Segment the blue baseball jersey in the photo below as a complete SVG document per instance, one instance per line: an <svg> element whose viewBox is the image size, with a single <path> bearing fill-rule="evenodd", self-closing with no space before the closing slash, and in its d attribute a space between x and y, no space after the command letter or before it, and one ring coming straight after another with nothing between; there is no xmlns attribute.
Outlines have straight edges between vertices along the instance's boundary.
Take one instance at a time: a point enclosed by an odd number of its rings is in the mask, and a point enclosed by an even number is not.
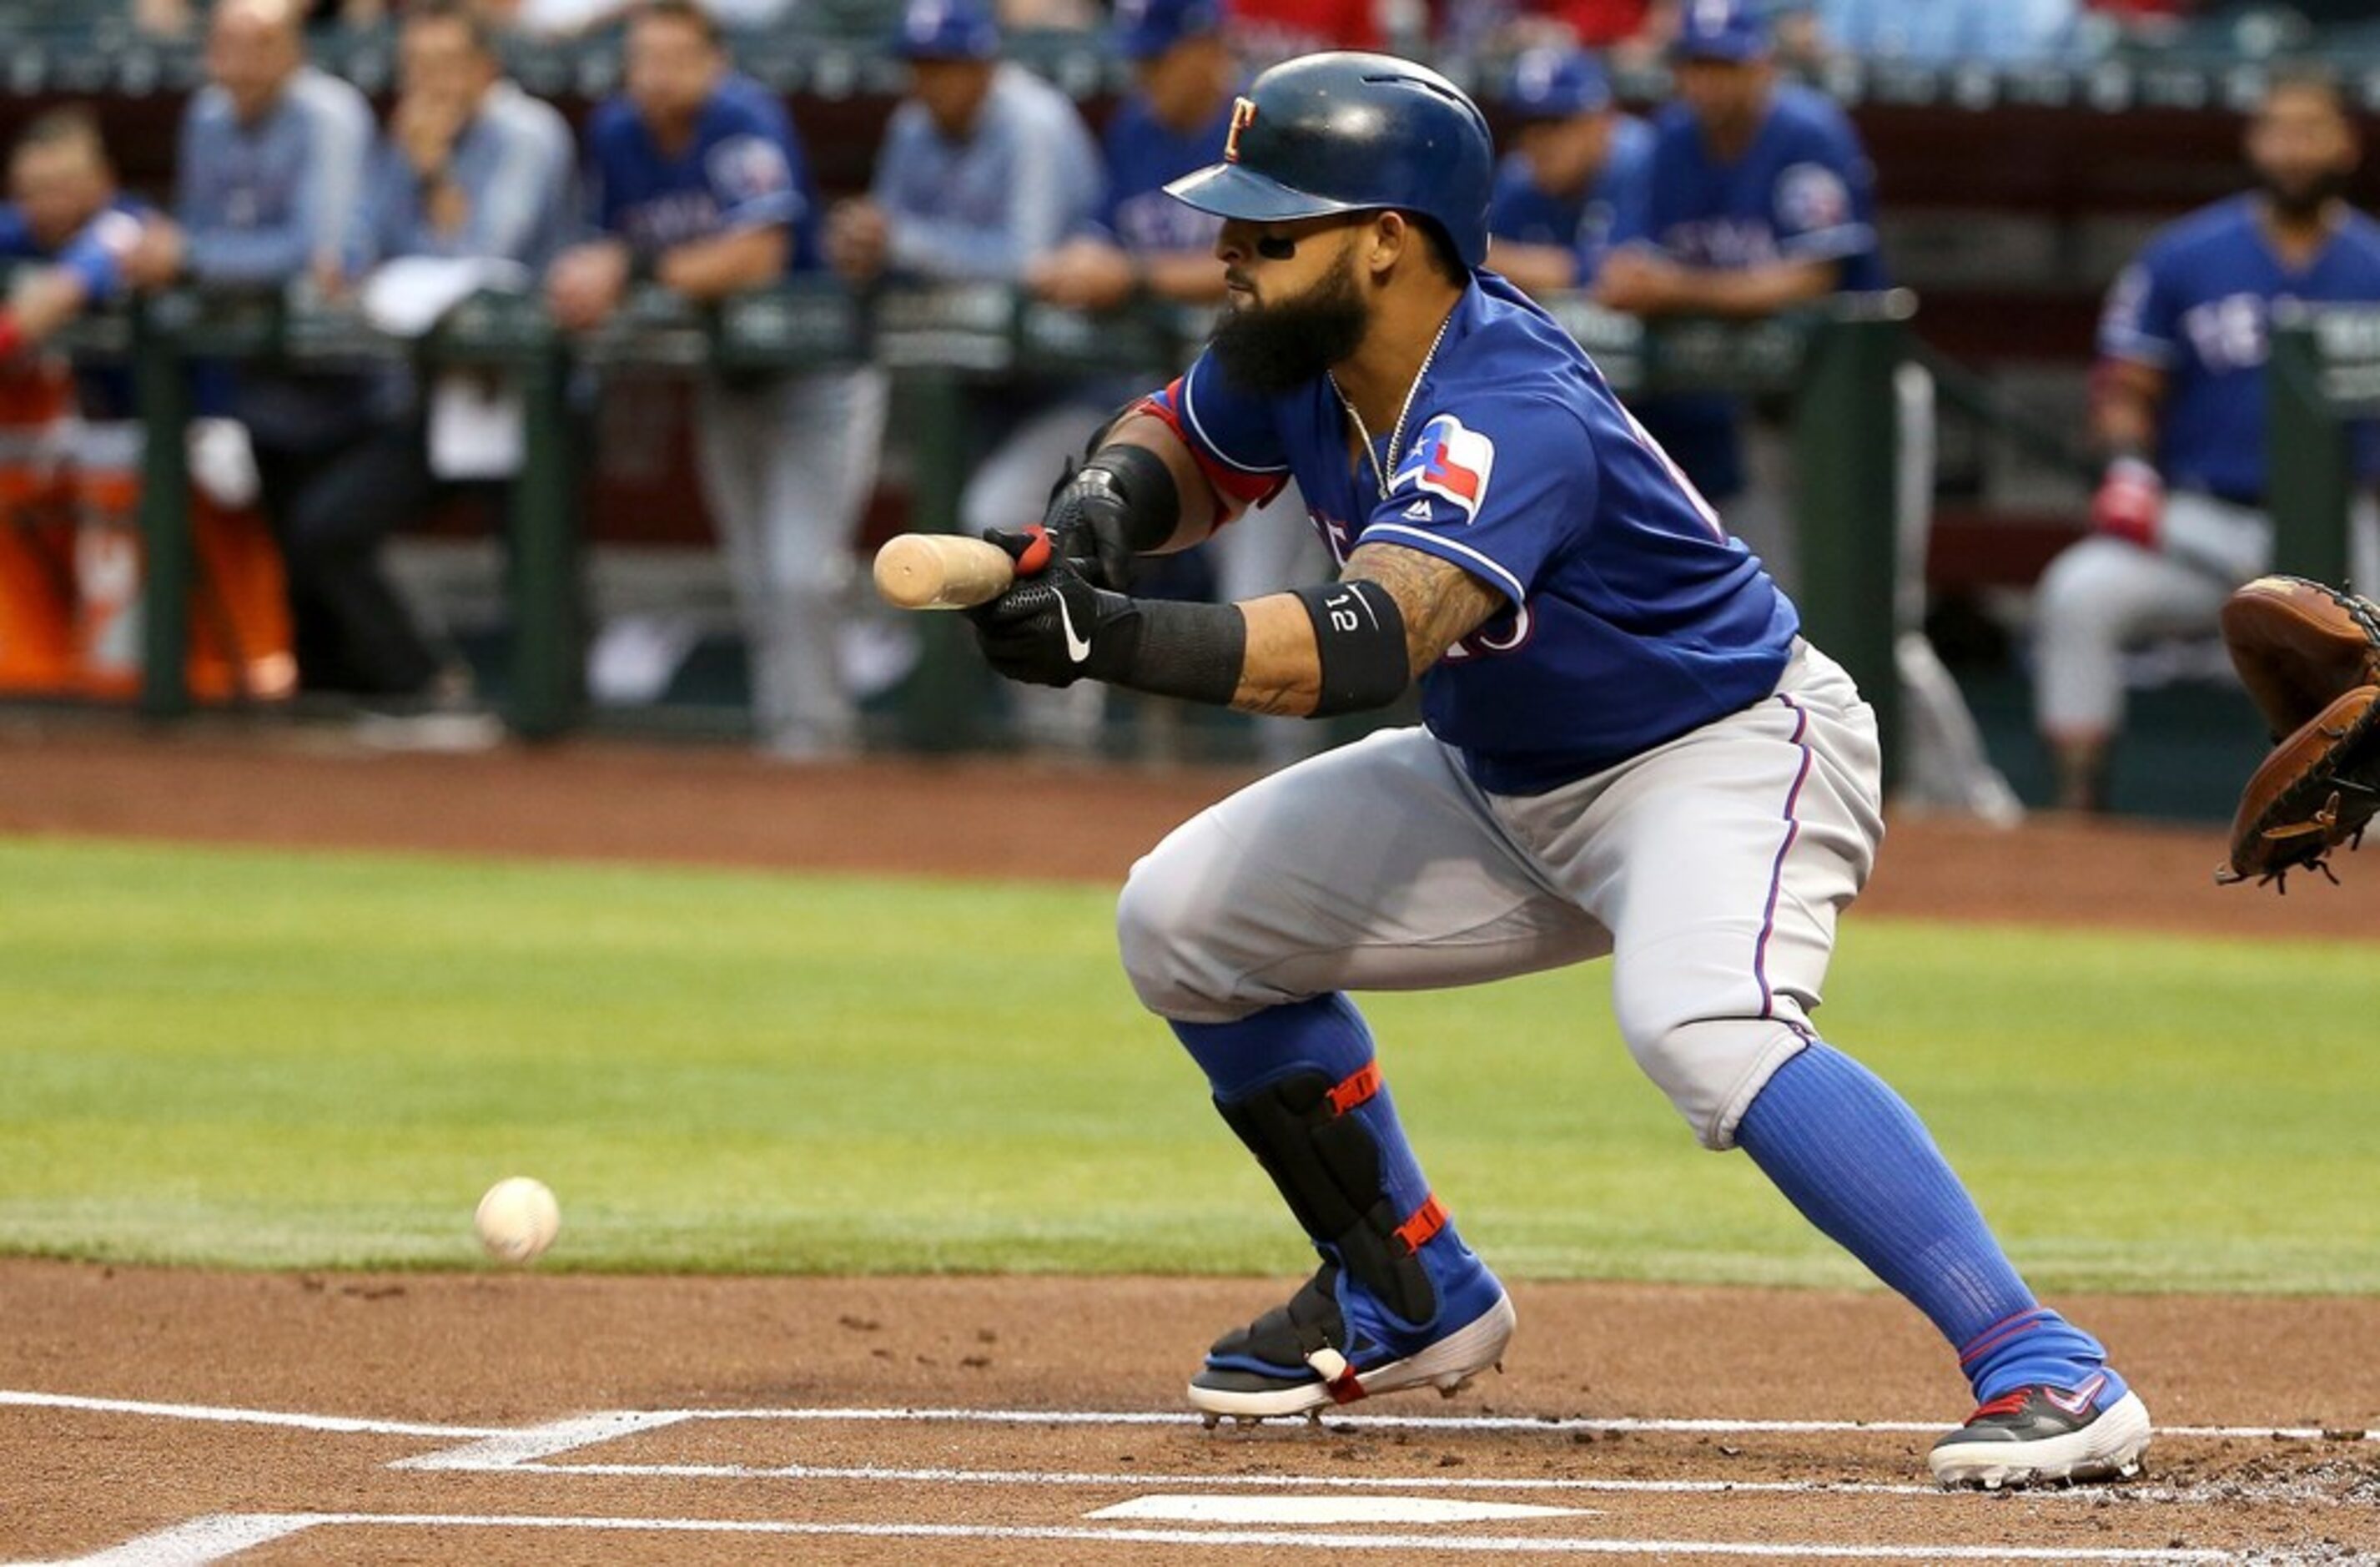
<svg viewBox="0 0 2380 1567"><path fill-rule="evenodd" d="M1792 260L1839 262L1840 290L1875 291L1887 286L1874 225L1874 171L1849 120L1829 98L1795 83L1779 84L1767 116L1743 154L1727 163L1715 159L1698 121L1683 104L1671 104L1656 118L1648 197L1640 208L1622 213L1611 243L1648 242L1686 265L1742 270ZM1683 395L1647 401L1645 419L1706 493L1725 500L1744 488L1736 398Z"/></svg>
<svg viewBox="0 0 2380 1567"><path fill-rule="evenodd" d="M1654 130L1645 121L1628 115L1614 118L1605 164L1584 192L1566 197L1549 193L1536 183L1527 161L1515 152L1500 161L1489 204L1488 227L1494 237L1528 244L1572 248L1578 258L1578 278L1582 286L1591 279L1621 227L1641 232L1643 205L1649 194Z"/></svg>
<svg viewBox="0 0 2380 1567"><path fill-rule="evenodd" d="M757 82L739 75L723 79L699 111L693 137L675 157L662 152L635 108L625 97L609 101L595 113L587 133L592 221L599 229L623 237L638 251L653 252L738 229L783 225L791 228L788 272L816 270L821 263L819 247L820 203L803 150L783 104Z"/></svg>
<svg viewBox="0 0 2380 1567"><path fill-rule="evenodd" d="M1276 398L1235 389L1208 354L1146 406L1180 435L1226 502L1258 501L1294 478L1315 526L1341 563L1366 541L1409 548L1451 562L1498 590L1508 605L1422 676L1423 709L1430 731L1460 750L1474 779L1492 793L1535 795L1609 767L1771 694L1799 628L1795 609L1618 400L1589 357L1551 319L1500 275L1474 273L1413 395L1408 437L1383 492L1377 472L1389 435L1366 461L1351 454L1347 417L1326 378Z"/></svg>
<svg viewBox="0 0 2380 1567"><path fill-rule="evenodd" d="M2380 304L2380 224L2353 210L2303 270L2290 270L2276 253L2261 225L2257 198L2243 195L2201 209L2161 230L2111 288L2101 321L2098 346L2104 355L2153 366L2168 377L2159 421L2157 462L2169 485L2205 491L2250 505L2262 505L2266 492L2265 371L2271 305L2277 300ZM2358 474L2380 477L2380 427L2361 420L2351 435Z"/></svg>
<svg viewBox="0 0 2380 1567"><path fill-rule="evenodd" d="M1135 94L1120 106L1108 126L1103 143L1109 188L1100 220L1121 246L1135 251L1170 251L1210 249L1222 221L1165 195L1162 187L1173 179L1223 161L1233 105L1228 97L1207 124L1185 135L1157 121L1142 96Z"/></svg>
<svg viewBox="0 0 2380 1567"><path fill-rule="evenodd" d="M153 210L134 199L119 196L57 248L46 248L36 238L20 207L13 203L0 205L0 261L42 262L70 271L82 282L88 300L99 305L117 299L126 289L121 260L139 241L144 218ZM118 363L78 360L75 365L79 412L88 419L131 418L133 400L129 368Z"/></svg>

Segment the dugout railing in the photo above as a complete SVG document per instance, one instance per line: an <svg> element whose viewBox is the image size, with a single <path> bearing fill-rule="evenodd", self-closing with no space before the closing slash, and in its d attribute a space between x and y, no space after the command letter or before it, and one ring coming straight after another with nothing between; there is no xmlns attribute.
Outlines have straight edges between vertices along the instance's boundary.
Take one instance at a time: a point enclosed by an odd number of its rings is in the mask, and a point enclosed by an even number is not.
<svg viewBox="0 0 2380 1567"><path fill-rule="evenodd" d="M507 519L511 628L506 721L524 738L554 738L582 723L580 438L570 389L580 369L768 371L873 359L905 383L905 438L913 450L913 528L952 531L965 475L968 389L1026 376L1169 376L1190 358L1206 324L1201 313L1155 307L1086 316L992 286L882 291L862 301L827 285L745 295L714 310L694 310L662 290L638 294L599 333L564 335L534 297L485 295L466 301L418 343L375 334L354 310L269 298L170 293L77 327L70 345L82 354L131 359L140 417L150 432L182 430L191 416L189 365L206 359L307 365L402 357L428 368L476 366L512 376L524 395L526 446ZM1553 299L1551 312L1593 355L1622 395L1705 390L1782 400L1790 411L1791 494L1802 560L1801 607L1807 634L1847 666L1875 708L1892 756L1900 684L1894 668L1895 489L1899 435L1892 376L1904 353L1912 296L1896 292L1839 298L1819 308L1753 323L1688 321L1651 327L1575 298ZM186 443L150 438L144 445L141 711L166 720L192 711L184 656L192 563ZM981 742L989 677L966 653L962 628L946 616L926 616L928 646L903 708L903 740L915 748L958 748Z"/></svg>
<svg viewBox="0 0 2380 1567"><path fill-rule="evenodd" d="M2359 490L2353 449L2353 421L2380 419L2380 308L2280 302L2274 308L2265 377L2267 406L2267 498L2275 526L2273 569L2343 585L2350 576L2352 516ZM2354 585L2370 593L2374 583Z"/></svg>

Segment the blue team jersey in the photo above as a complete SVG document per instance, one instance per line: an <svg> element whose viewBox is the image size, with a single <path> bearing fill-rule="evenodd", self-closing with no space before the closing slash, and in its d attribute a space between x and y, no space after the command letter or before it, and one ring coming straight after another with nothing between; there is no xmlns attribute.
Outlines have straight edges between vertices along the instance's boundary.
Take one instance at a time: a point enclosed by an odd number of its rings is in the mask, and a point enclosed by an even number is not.
<svg viewBox="0 0 2380 1567"><path fill-rule="evenodd" d="M1185 135L1169 128L1151 115L1145 99L1135 94L1120 106L1108 126L1103 146L1109 182L1101 220L1120 245L1130 250L1168 251L1210 249L1222 220L1197 211L1164 194L1161 187L1173 179L1223 161L1233 105L1228 97L1207 124Z"/></svg>
<svg viewBox="0 0 2380 1567"><path fill-rule="evenodd" d="M1799 627L1795 609L1619 402L1588 356L1548 317L1500 275L1475 272L1413 396L1408 438L1383 499L1373 467L1352 456L1345 414L1326 379L1276 399L1237 391L1206 354L1150 405L1184 439L1220 493L1238 502L1261 498L1293 478L1317 528L1342 564L1363 542L1390 543L1443 558L1497 589L1509 605L1422 677L1425 718L1433 734L1459 748L1474 779L1496 794L1535 795L1612 765L1771 694Z"/></svg>
<svg viewBox="0 0 2380 1567"><path fill-rule="evenodd" d="M0 261L46 262L70 271L79 278L91 303L114 301L126 289L120 261L140 238L143 220L152 210L145 204L120 195L62 245L49 249L37 241L20 208L13 203L0 205ZM98 419L131 418L133 398L129 368L120 363L77 359L78 407L85 418Z"/></svg>
<svg viewBox="0 0 2380 1567"><path fill-rule="evenodd" d="M730 75L704 104L686 149L675 157L664 154L629 101L618 97L599 107L587 130L593 223L601 230L624 237L637 250L653 252L736 229L782 225L791 229L788 272L814 270L820 265L818 238L821 207L802 148L782 103L754 80Z"/></svg>
<svg viewBox="0 0 2380 1567"><path fill-rule="evenodd" d="M2168 483L2253 505L2262 505L2266 490L2264 366L2267 352L2270 306L2276 301L2380 303L2380 224L2353 211L2301 272L2287 268L2262 230L2257 199L2242 195L2203 209L2161 230L2110 290L2099 328L2099 349L2107 356L2144 363L2165 372L2168 383L2160 415L2157 462ZM2380 476L2380 428L2363 420L2352 433L2357 472L2366 479Z"/></svg>
<svg viewBox="0 0 2380 1567"><path fill-rule="evenodd" d="M1589 283L1619 230L1642 228L1640 213L1649 193L1653 129L1647 123L1632 115L1615 116L1604 167L1585 190L1570 198L1548 193L1536 184L1526 161L1518 152L1509 154L1500 163L1488 215L1491 236L1526 244L1572 248L1578 258L1580 285Z"/></svg>
<svg viewBox="0 0 2380 1567"><path fill-rule="evenodd" d="M1715 161L1698 121L1683 104L1671 104L1656 118L1649 195L1640 209L1623 213L1612 243L1647 242L1691 266L1740 270L1788 261L1827 261L1840 263L1839 288L1852 292L1877 291L1887 285L1874 226L1874 171L1847 117L1830 99L1800 84L1780 83L1774 91L1769 112L1746 152L1730 163ZM1645 420L1707 494L1725 499L1743 489L1736 399L1716 396L1677 396L1647 404Z"/></svg>

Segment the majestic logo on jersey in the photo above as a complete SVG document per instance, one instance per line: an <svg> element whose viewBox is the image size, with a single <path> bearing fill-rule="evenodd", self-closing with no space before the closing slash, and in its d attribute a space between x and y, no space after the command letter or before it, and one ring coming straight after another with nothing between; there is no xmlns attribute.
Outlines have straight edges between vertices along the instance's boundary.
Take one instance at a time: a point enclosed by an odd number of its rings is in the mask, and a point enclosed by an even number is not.
<svg viewBox="0 0 2380 1567"><path fill-rule="evenodd" d="M1236 164L1240 159L1239 142L1242 132L1253 122L1257 114L1257 105L1248 98L1243 96L1235 99L1228 130L1224 152L1224 162Z"/></svg>
<svg viewBox="0 0 2380 1567"><path fill-rule="evenodd" d="M1485 497L1496 454L1492 441L1483 433L1468 430L1451 414L1441 414L1427 421L1416 437L1414 445L1397 471L1392 490L1411 485L1451 502L1463 510L1464 522L1475 518Z"/></svg>

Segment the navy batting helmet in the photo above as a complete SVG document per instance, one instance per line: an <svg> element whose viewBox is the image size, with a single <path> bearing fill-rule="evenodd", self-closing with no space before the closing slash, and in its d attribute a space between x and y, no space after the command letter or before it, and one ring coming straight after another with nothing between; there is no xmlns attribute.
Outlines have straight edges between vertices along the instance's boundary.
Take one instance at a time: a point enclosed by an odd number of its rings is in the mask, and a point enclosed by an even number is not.
<svg viewBox="0 0 2380 1567"><path fill-rule="evenodd" d="M1481 265L1488 250L1487 217L1493 176L1493 145L1485 119L1467 95L1438 73L1402 58L1368 53L1331 52L1294 58L1263 72L1235 103L1224 161L1169 183L1166 192L1203 213L1257 222L1277 222L1388 208L1417 214L1440 227L1465 266Z"/></svg>

